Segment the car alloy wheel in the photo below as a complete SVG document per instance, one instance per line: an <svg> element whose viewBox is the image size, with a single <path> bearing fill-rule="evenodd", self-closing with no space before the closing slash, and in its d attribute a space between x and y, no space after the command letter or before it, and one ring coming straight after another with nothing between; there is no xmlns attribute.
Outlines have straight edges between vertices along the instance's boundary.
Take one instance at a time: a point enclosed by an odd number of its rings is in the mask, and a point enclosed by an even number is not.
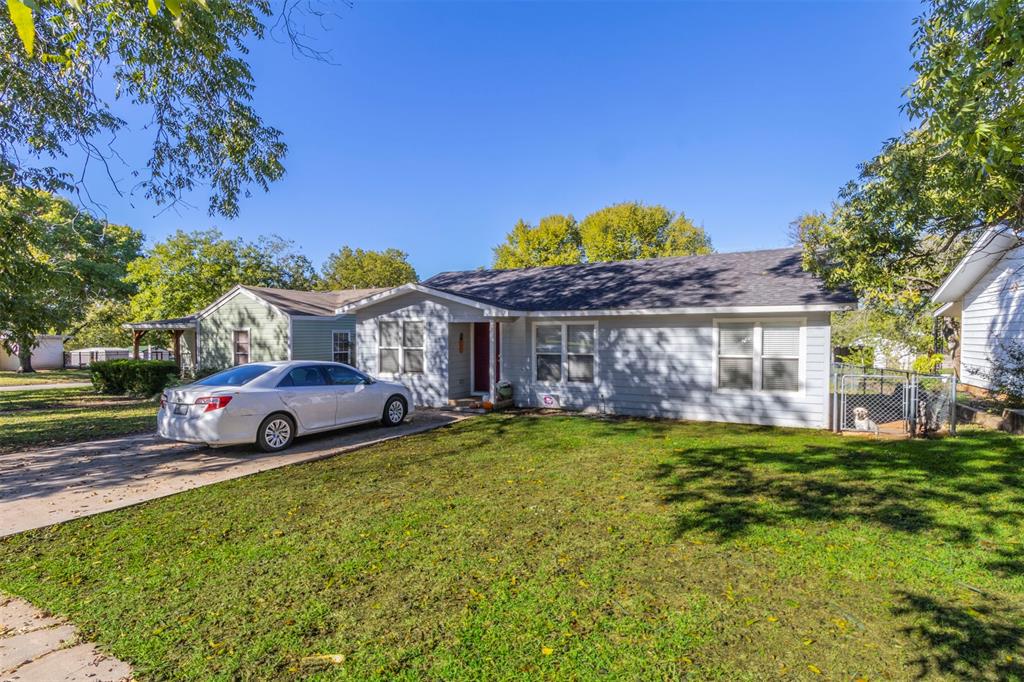
<svg viewBox="0 0 1024 682"><path fill-rule="evenodd" d="M284 447L289 442L291 435L291 425L285 418L277 418L270 421L264 428L264 439L268 446L273 449L279 449Z"/></svg>
<svg viewBox="0 0 1024 682"><path fill-rule="evenodd" d="M405 416L405 407L403 401L397 398L393 398L388 404L387 411L387 417L390 424L396 425L402 422Z"/></svg>

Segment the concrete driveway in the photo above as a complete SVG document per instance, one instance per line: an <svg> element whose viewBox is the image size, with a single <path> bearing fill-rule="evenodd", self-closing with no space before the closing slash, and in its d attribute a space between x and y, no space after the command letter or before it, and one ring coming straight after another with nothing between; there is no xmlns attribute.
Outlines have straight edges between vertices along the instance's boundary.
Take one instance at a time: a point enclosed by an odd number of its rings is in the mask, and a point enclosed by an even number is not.
<svg viewBox="0 0 1024 682"><path fill-rule="evenodd" d="M393 429L372 425L301 438L287 451L271 454L261 452L251 446L218 449L163 441L152 435L125 437L0 455L0 537L126 506L190 489L271 469L332 456L398 437L424 432L459 421L470 415L420 408L410 420Z"/></svg>

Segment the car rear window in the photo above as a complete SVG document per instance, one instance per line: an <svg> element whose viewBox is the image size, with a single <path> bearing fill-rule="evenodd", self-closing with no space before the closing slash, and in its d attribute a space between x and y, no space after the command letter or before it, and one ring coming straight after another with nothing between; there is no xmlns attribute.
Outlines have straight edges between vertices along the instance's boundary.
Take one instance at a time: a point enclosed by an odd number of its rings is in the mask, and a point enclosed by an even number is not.
<svg viewBox="0 0 1024 682"><path fill-rule="evenodd" d="M194 382L195 385L210 386L240 386L246 384L273 369L272 365L249 364L234 367L214 374Z"/></svg>

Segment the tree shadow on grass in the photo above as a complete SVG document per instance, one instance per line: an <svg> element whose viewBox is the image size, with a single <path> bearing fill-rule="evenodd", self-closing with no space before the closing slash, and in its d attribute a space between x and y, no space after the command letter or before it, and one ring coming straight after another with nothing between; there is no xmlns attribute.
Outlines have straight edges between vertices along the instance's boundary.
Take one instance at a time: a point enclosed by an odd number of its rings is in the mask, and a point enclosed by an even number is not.
<svg viewBox="0 0 1024 682"><path fill-rule="evenodd" d="M1024 450L1005 437L974 436L957 440L900 442L838 440L833 447L809 444L794 436L790 446L780 431L780 440L772 445L722 442L676 450L669 460L658 465L652 475L666 486L662 501L676 508L675 531L679 537L693 531L708 532L723 540L741 537L757 527L781 526L801 522L856 520L905 533L931 532L947 542L970 543L1000 524L1023 525L1024 515L1009 494L1024 487ZM942 511L953 508L966 512L970 522L956 521Z"/></svg>
<svg viewBox="0 0 1024 682"><path fill-rule="evenodd" d="M852 521L906 536L920 534L975 554L981 567L1007 579L1024 573L1024 544L991 541L1024 528L1020 490L1024 489L1024 450L1017 440L998 434L977 434L939 441L894 442L836 439L833 446L824 441L828 436L802 438L779 433L778 439L712 439L675 452L652 473L664 485L663 500L673 511L674 530L679 538L693 532L706 533L723 542L743 537L759 529L791 527ZM919 678L946 677L961 679L1024 679L1024 608L986 594L984 604L970 609L930 595L903 590L894 593L897 604L889 611L903 626L899 631L918 644L909 654Z"/></svg>
<svg viewBox="0 0 1024 682"><path fill-rule="evenodd" d="M901 629L902 633L925 645L911 663L917 670L917 679L941 676L969 680L997 680L1024 679L1024 612L990 603L969 607L947 604L930 596L903 591L896 594L900 602L892 609L893 615L907 619L912 623Z"/></svg>

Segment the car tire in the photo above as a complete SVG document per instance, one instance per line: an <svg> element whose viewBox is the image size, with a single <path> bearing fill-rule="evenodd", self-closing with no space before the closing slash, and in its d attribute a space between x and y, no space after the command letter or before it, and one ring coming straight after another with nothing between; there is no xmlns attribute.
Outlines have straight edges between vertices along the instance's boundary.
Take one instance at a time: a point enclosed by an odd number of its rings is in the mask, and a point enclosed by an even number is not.
<svg viewBox="0 0 1024 682"><path fill-rule="evenodd" d="M385 404L381 421L384 426L393 427L402 423L407 415L407 403L403 397L395 395L388 398Z"/></svg>
<svg viewBox="0 0 1024 682"><path fill-rule="evenodd" d="M278 452L290 447L295 437L295 422L289 415L282 413L276 413L269 416L261 422L258 430L256 443L263 452Z"/></svg>

